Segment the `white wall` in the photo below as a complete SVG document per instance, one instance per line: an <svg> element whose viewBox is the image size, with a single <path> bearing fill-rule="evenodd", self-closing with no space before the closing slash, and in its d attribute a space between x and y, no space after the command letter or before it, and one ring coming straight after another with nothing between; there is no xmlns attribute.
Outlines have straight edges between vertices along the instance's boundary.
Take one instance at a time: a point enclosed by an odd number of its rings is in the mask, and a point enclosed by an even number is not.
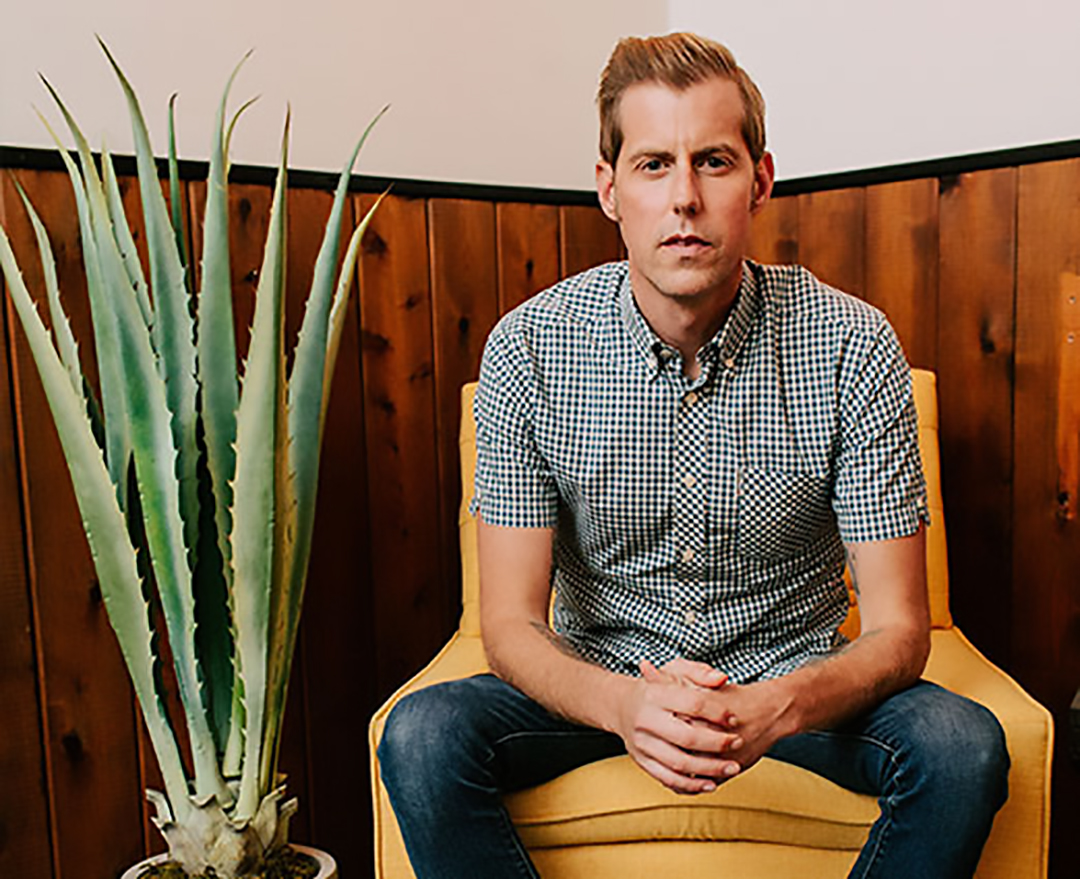
<svg viewBox="0 0 1080 879"><path fill-rule="evenodd" d="M54 83L95 147L104 132L114 152L131 152L131 140L123 99L93 35L98 32L107 41L139 93L157 153L166 150L166 108L169 94L178 91L179 152L185 158L206 158L214 110L230 70L248 48L256 49L234 88L233 107L256 93L262 96L239 124L232 149L234 162L275 165L286 103L292 102L291 167L337 171L367 121L387 101L393 105L361 155L359 172L396 177L591 189L598 131L593 100L599 72L619 35L663 31L667 12L664 0L465 0L77 0L33 0L19 3L17 28L7 28L0 58L0 145L52 146L30 104L45 110L55 125L59 119L35 73L40 70Z"/></svg>
<svg viewBox="0 0 1080 879"><path fill-rule="evenodd" d="M728 44L766 95L768 136L781 179L1062 140L1080 138L1080 8L1078 0L903 0L743 0L669 0L669 30L694 30Z"/></svg>
<svg viewBox="0 0 1080 879"><path fill-rule="evenodd" d="M286 101L293 107L292 167L336 171L368 119L386 102L394 104L361 157L360 172L396 177L590 189L596 150L595 88L599 71L619 35L694 29L728 43L766 93L769 137L781 179L1080 137L1080 3L1075 0L904 0L520 0L181 0L35 0L19 3L17 30L8 28L0 63L0 145L51 146L30 104L58 118L35 74L44 71L69 103L95 145L105 132L114 151L131 151L123 101L92 35L103 34L143 98L158 152L165 150L165 108L169 94L179 91L180 154L205 159L214 109L228 72L248 47L256 50L236 84L233 105L257 93L263 97L241 122L234 143L235 162L274 165Z"/></svg>

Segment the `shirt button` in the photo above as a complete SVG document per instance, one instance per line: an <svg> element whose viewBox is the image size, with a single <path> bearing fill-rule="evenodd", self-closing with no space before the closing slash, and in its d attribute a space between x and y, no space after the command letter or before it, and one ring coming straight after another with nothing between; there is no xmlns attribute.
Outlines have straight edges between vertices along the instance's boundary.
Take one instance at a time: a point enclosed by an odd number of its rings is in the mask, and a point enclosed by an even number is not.
<svg viewBox="0 0 1080 879"><path fill-rule="evenodd" d="M691 473L684 476L682 481L685 487L691 488L695 485L697 481L695 477Z"/></svg>
<svg viewBox="0 0 1080 879"><path fill-rule="evenodd" d="M692 626L696 623L697 619L696 613L692 610L689 609L684 612L684 621L687 626Z"/></svg>
<svg viewBox="0 0 1080 879"><path fill-rule="evenodd" d="M729 369L733 369L735 365L735 359L731 357L725 359L724 364Z"/></svg>
<svg viewBox="0 0 1080 879"><path fill-rule="evenodd" d="M684 550L682 555L682 559L684 563L689 563L693 561L695 554L693 548L688 548Z"/></svg>
<svg viewBox="0 0 1080 879"><path fill-rule="evenodd" d="M691 391L685 395L684 399L684 403L688 406L693 406L697 402L698 398L698 393Z"/></svg>

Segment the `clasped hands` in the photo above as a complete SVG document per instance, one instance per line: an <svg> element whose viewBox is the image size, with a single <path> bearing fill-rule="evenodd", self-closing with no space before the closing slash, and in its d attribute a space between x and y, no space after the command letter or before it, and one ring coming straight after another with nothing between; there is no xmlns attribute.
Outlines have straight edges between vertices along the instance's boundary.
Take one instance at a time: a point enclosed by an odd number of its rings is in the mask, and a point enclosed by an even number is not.
<svg viewBox="0 0 1080 879"><path fill-rule="evenodd" d="M676 793L693 794L715 790L718 785L750 767L780 738L779 724L786 702L773 681L737 686L724 673L706 664L678 658L660 668L645 660L640 665L642 678L636 679L632 697L623 705L618 731L625 743L629 754L647 772Z"/></svg>

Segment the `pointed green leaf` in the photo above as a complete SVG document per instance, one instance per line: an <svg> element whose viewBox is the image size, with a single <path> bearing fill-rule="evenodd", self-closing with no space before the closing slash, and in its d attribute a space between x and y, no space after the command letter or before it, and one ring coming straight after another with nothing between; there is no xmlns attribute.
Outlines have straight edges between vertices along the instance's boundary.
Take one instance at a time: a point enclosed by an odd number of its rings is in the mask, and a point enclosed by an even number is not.
<svg viewBox="0 0 1080 879"><path fill-rule="evenodd" d="M197 302L199 331L197 341L199 382L201 391L201 414L208 480L213 494L212 512L221 570L220 581L225 589L231 641L235 643L234 609L232 603L233 561L229 536L232 531L233 482L236 468L236 422L239 394L236 372L236 351L232 298L229 235L227 157L224 130L228 98L234 81L250 52L235 67L227 83L218 108L211 147L204 218L201 287ZM228 761L224 769L227 776L239 775L242 706L235 694L240 691L236 681L238 663L234 661L229 669L230 681L219 680L225 669L209 670L210 698L214 708L216 734L220 747L237 759ZM217 576L200 581L197 602L221 607L216 595ZM229 654L232 650L219 644L218 651Z"/></svg>
<svg viewBox="0 0 1080 879"><path fill-rule="evenodd" d="M264 255L256 295L255 313L237 421L237 462L232 540L237 641L244 696L245 722L244 758L236 820L250 820L255 814L264 785L260 777L268 664L267 651L275 570L280 570L279 556L284 540L279 513L285 505L288 488L283 477L285 439L283 353L286 233L287 144L289 125L287 118Z"/></svg>
<svg viewBox="0 0 1080 879"><path fill-rule="evenodd" d="M83 392L84 382L78 352L78 346L61 303L53 252L47 232L24 189L16 179L12 177L14 183L32 223L38 245L46 291L51 323L55 334L57 347L63 364L70 377L74 390L81 396Z"/></svg>
<svg viewBox="0 0 1080 879"><path fill-rule="evenodd" d="M175 102L178 96L175 92L169 99L168 120L168 137L169 141L168 158L171 220L177 246L185 276L185 281L190 294L192 283L185 230L184 215L176 147L175 126Z"/></svg>
<svg viewBox="0 0 1080 879"><path fill-rule="evenodd" d="M224 150L226 158L224 169L227 176L230 168L230 161L228 157L231 150L231 140L234 129L242 114L258 100L259 95L250 99L240 106L231 119L224 140ZM250 50L241 62L251 55Z"/></svg>
<svg viewBox="0 0 1080 879"><path fill-rule="evenodd" d="M127 220L117 178L111 157L104 142L102 148L102 161L103 179L109 215L112 219L115 239L145 322L149 325L153 319L147 284L131 230Z"/></svg>
<svg viewBox="0 0 1080 879"><path fill-rule="evenodd" d="M95 209L91 203L90 193L102 191L87 143L75 121L49 82L41 78L61 111L76 142L83 172L78 169L47 120L38 114L56 145L70 178L76 202L88 294L90 302L105 432L106 457L111 479L117 487L117 498L122 510L126 508L127 494L127 473L131 447L123 376L118 351L116 317L109 305L104 286L92 222L93 212L104 210L103 205Z"/></svg>
<svg viewBox="0 0 1080 879"><path fill-rule="evenodd" d="M215 516L227 584L232 582L231 546L228 537L232 530L231 514L235 468L236 417L239 395L236 374L236 353L232 301L227 178L223 129L228 97L233 82L248 55L232 71L219 106L211 149L204 218L201 287L198 299L198 373L202 396L202 414L209 472L215 496Z"/></svg>
<svg viewBox="0 0 1080 879"><path fill-rule="evenodd" d="M334 299L329 318L329 335L324 367L324 374L319 423L319 442L320 448L330 396L331 384L344 325L350 291L353 283L353 274L358 260L363 237L378 208L389 193L388 189L374 202L352 234L339 275ZM311 501L313 513L314 497Z"/></svg>
<svg viewBox="0 0 1080 879"><path fill-rule="evenodd" d="M184 525L184 542L188 552L193 553L197 541L198 517L197 451L195 422L196 378L196 363L194 323L182 265L142 111L133 89L106 45L98 40L115 72L126 97L132 126L144 219L154 304L153 338L159 369L165 381L166 401L172 417L171 428L179 457L176 464L180 485L180 512Z"/></svg>
<svg viewBox="0 0 1080 879"><path fill-rule="evenodd" d="M188 788L175 738L156 689L153 672L157 658L154 654L148 609L142 591L124 517L116 500L115 487L102 461L101 452L92 435L85 408L51 342L22 279L7 238L0 227L0 263L40 375L66 459L84 527L91 550L109 620L117 636L160 765L168 797L176 815L182 819L189 813Z"/></svg>

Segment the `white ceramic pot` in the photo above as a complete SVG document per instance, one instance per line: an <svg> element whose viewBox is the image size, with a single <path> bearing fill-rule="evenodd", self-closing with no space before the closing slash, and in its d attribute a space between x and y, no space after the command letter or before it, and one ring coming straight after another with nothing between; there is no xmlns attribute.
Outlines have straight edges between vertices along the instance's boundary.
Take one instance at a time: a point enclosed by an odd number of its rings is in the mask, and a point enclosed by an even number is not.
<svg viewBox="0 0 1080 879"><path fill-rule="evenodd" d="M296 844L290 844L293 849L314 858L319 864L319 870L314 879L338 879L338 873L335 860L330 854L314 848ZM121 879L137 879L141 872L151 865L163 862L168 860L168 854L161 854L145 860L129 868L122 874Z"/></svg>

